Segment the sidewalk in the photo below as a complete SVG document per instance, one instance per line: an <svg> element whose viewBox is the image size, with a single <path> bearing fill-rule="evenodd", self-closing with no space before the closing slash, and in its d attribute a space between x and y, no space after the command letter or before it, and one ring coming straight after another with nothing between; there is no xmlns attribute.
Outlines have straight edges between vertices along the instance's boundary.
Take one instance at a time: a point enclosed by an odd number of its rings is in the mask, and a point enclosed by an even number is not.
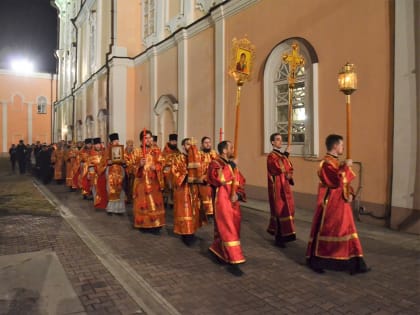
<svg viewBox="0 0 420 315"><path fill-rule="evenodd" d="M80 193L68 191L66 187L53 184L45 186L37 184L38 189L52 202L57 205L58 214L38 216L21 214L17 211L0 216L0 275L10 275L10 266L17 267L18 263L6 264L9 268L3 268L2 259L11 260L15 254L23 253L52 261L57 257L58 262L57 269L61 268L71 291L79 305L72 310L68 307L56 306L57 313L50 313L39 303L43 295L39 293L50 280L44 274L51 269L47 266L39 278L39 285L24 288L25 282L15 286L11 277L6 281L11 287L23 289L13 291L13 296L0 293L0 314L135 314L313 314L418 314L420 310L419 294L420 248L419 237L361 223L357 223L366 261L373 269L370 273L353 276L344 273L330 272L321 275L314 273L306 267L304 257L313 211L297 210L296 216L297 240L284 249L274 247L272 237L265 232L268 219L268 204L251 199L243 208L241 244L248 262L240 267L244 273L241 277L234 276L226 265L221 265L207 252L212 240L213 225L204 226L197 234L198 240L194 246L186 247L172 231L172 210L167 211L167 225L159 236L141 233L131 227L132 216L109 216L94 210L91 202L82 200ZM26 312L19 313L18 305L26 306ZM4 194L4 185L0 189L0 200ZM35 275L39 274L39 268L29 268L36 271ZM64 299L64 294L59 293L59 298Z"/></svg>
<svg viewBox="0 0 420 315"><path fill-rule="evenodd" d="M392 231L381 227L359 224L359 233L364 248L366 261L373 269L371 273L353 276L343 273L331 272L321 275L314 273L305 266L304 256L310 227L311 211L298 210L296 225L299 239L282 250L273 246L273 240L265 231L269 213L260 210L268 209L265 203L251 201L243 209L242 231L241 240L247 261L241 268L244 273L242 277L234 277L227 266L218 264L207 251L212 239L213 229L212 225L205 226L197 232L198 241L193 247L186 247L172 231L172 211L167 212L168 224L159 236L141 233L131 228L131 216L119 217L110 217L93 209L91 203L81 200L80 193L68 193L64 186L48 185L48 196L62 203L61 210L65 218L71 218L73 229L88 232L88 240L81 236L93 252L100 256L103 264L114 265L117 269L109 269L136 302L140 298L154 306L148 311L169 314L378 314L419 314L419 240L417 236ZM131 284L126 281L130 277L136 280Z"/></svg>

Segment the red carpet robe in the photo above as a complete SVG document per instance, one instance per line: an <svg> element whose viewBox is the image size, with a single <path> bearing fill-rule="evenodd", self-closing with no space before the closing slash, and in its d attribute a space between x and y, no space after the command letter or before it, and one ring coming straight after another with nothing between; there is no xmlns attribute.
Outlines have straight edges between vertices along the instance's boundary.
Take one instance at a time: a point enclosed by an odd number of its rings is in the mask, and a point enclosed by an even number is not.
<svg viewBox="0 0 420 315"><path fill-rule="evenodd" d="M201 201L201 205L206 215L213 215L214 210L213 209L212 192L212 188L208 185L207 180L207 173L209 165L212 160L216 158L217 154L213 149L209 152L200 151L201 159L201 166L202 182L199 186L199 192Z"/></svg>
<svg viewBox="0 0 420 315"><path fill-rule="evenodd" d="M162 175L161 152L158 147L153 147L152 149L146 148L145 157L142 149L135 149L133 153L132 162L130 162L130 167L135 175L133 190L133 205L134 227L146 229L163 227L165 224L165 211L162 193L164 185ZM146 158L146 163L144 166L140 166L140 161L143 157ZM150 169L153 164L154 170Z"/></svg>
<svg viewBox="0 0 420 315"><path fill-rule="evenodd" d="M91 190L93 193L94 201L94 205L95 209L100 209L105 210L107 206L108 202L108 195L106 187L106 181L105 172L107 164L107 157L103 150L97 151L94 149L92 149L88 161L89 169L88 173L88 177L91 184Z"/></svg>
<svg viewBox="0 0 420 315"><path fill-rule="evenodd" d="M92 149L82 148L84 149L80 150L79 157L80 164L79 171L79 176L78 185L81 189L81 192L84 197L90 197L92 193L91 190L91 183L89 179L88 178L88 169L89 167L88 160Z"/></svg>
<svg viewBox="0 0 420 315"><path fill-rule="evenodd" d="M209 249L212 252L218 257L224 261L231 264L237 264L245 262L245 258L243 255L240 240L240 236L241 214L239 201L231 202L231 195L235 193L239 194L244 201L245 195L243 189L244 179L236 167L234 170L231 165L219 156L211 162L208 169L208 181L214 191L215 200L214 201L214 240Z"/></svg>
<svg viewBox="0 0 420 315"><path fill-rule="evenodd" d="M180 235L193 235L202 224L200 217L200 202L198 188L197 184L188 184L188 157L182 153L177 153L172 156L171 173L174 201L174 233Z"/></svg>
<svg viewBox="0 0 420 315"><path fill-rule="evenodd" d="M296 239L295 227L294 222L295 208L292 190L290 186L293 182L292 176L293 174L293 167L286 154L284 154L274 149L267 157L267 168L268 190L270 209L271 215L267 232L276 236L276 241L285 242L292 241Z"/></svg>
<svg viewBox="0 0 420 315"><path fill-rule="evenodd" d="M339 162L338 158L328 153L321 162L318 174L320 180L318 194L317 207L313 218L311 232L306 255L308 262L312 267L339 270L348 270L356 272L366 268L362 258L363 254L361 245L354 222L351 205L347 200L353 192L349 183L356 177L351 168Z"/></svg>

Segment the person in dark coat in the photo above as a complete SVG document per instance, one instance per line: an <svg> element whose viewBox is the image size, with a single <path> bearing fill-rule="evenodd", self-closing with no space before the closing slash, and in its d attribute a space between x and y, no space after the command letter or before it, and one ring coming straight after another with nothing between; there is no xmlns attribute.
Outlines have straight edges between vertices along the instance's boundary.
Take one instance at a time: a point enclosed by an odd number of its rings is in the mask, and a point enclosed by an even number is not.
<svg viewBox="0 0 420 315"><path fill-rule="evenodd" d="M26 159L26 147L23 140L20 140L19 143L16 148L16 155L19 166L20 175L25 173Z"/></svg>
<svg viewBox="0 0 420 315"><path fill-rule="evenodd" d="M46 144L43 144L38 156L40 168L40 179L42 180L43 184L48 184L50 181L52 176L51 175L51 152Z"/></svg>
<svg viewBox="0 0 420 315"><path fill-rule="evenodd" d="M40 175L40 171L39 156L40 151L41 153L42 147L40 141L37 141L34 149L35 165L35 173L34 173L39 179Z"/></svg>
<svg viewBox="0 0 420 315"><path fill-rule="evenodd" d="M15 170L15 167L17 158L16 153L16 145L14 144L13 143L9 150L10 159L12 171L14 174Z"/></svg>
<svg viewBox="0 0 420 315"><path fill-rule="evenodd" d="M29 144L26 145L25 160L25 170L28 170L26 171L31 172L31 164L32 146Z"/></svg>

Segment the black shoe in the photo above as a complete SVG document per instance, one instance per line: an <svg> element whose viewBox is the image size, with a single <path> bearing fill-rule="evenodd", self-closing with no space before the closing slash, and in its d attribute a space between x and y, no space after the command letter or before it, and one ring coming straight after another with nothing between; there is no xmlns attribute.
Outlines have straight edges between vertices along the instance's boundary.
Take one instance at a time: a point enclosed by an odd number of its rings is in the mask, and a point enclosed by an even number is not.
<svg viewBox="0 0 420 315"><path fill-rule="evenodd" d="M233 264L235 265L230 265L227 267L227 271L233 275L237 277L241 277L244 273L239 267L237 264Z"/></svg>
<svg viewBox="0 0 420 315"><path fill-rule="evenodd" d="M196 239L194 235L193 234L191 235L182 235L182 240L184 244L188 246L192 246L195 243Z"/></svg>
<svg viewBox="0 0 420 315"><path fill-rule="evenodd" d="M319 274L321 274L325 273L325 270L321 268L312 266L313 265L308 264L308 267L313 271Z"/></svg>
<svg viewBox="0 0 420 315"><path fill-rule="evenodd" d="M285 242L284 242L280 236L276 236L275 241L275 246L276 246L280 248L286 248Z"/></svg>
<svg viewBox="0 0 420 315"><path fill-rule="evenodd" d="M275 240L277 241L275 241L275 246L279 247L280 248L286 248L286 244L284 242L280 241Z"/></svg>
<svg viewBox="0 0 420 315"><path fill-rule="evenodd" d="M350 270L349 273L350 275L354 275L360 273L366 273L372 270L371 269L370 267L369 267L367 267L362 269L356 270Z"/></svg>
<svg viewBox="0 0 420 315"><path fill-rule="evenodd" d="M150 229L150 233L154 235L160 235L161 228L160 227L158 228L152 228Z"/></svg>
<svg viewBox="0 0 420 315"><path fill-rule="evenodd" d="M109 216L112 216L114 214L110 212L107 212L108 217Z"/></svg>

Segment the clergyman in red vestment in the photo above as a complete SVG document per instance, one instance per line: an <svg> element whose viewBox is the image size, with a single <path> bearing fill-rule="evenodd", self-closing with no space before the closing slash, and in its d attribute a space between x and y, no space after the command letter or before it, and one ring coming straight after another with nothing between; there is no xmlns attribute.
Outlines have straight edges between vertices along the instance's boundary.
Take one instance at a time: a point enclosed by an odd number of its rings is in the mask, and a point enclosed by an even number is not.
<svg viewBox="0 0 420 315"><path fill-rule="evenodd" d="M215 159L211 161L208 170L208 182L214 191L215 200L214 201L214 240L209 250L219 258L228 263L234 265L246 262L243 255L240 240L241 213L239 200L245 200L245 196L243 188L244 180L235 163L231 160L233 157L233 144L229 141L223 141L218 144L218 150L219 154Z"/></svg>
<svg viewBox="0 0 420 315"><path fill-rule="evenodd" d="M284 243L296 240L296 235L295 231L294 218L295 210L293 194L290 186L294 184L293 179L293 167L289 159L289 147L284 153L280 151L282 144L282 139L280 133L275 133L270 136L270 140L274 150L267 156L267 168L268 190L270 209L271 215L267 232L275 236L275 245L281 247L285 247Z"/></svg>
<svg viewBox="0 0 420 315"><path fill-rule="evenodd" d="M152 134L150 130L143 130L140 134L140 141L143 147L135 149L134 153L132 171L135 176L133 191L133 206L134 228L140 228L142 232L150 232L154 234L159 234L162 227L165 226L165 211L162 193L164 186L162 174L162 159L160 149L152 144Z"/></svg>
<svg viewBox="0 0 420 315"><path fill-rule="evenodd" d="M106 179L104 174L106 166L106 157L101 142L101 138L97 137L98 138L93 138L93 142L94 146L90 153L88 160L89 169L88 170L88 178L91 185L91 189L93 196L94 205L95 209L100 209L105 210L107 206L108 202L108 197L106 187Z"/></svg>
<svg viewBox="0 0 420 315"><path fill-rule="evenodd" d="M362 248L354 222L352 211L351 203L354 197L353 191L350 185L351 181L356 177L351 168L353 160L349 159L344 162L339 161L338 156L343 154L344 149L343 144L343 138L338 135L329 135L326 139L327 154L320 164L318 175L320 180L318 192L317 205L313 219L306 256L308 265L316 272L322 273L326 269L346 271L352 274L369 271L363 259L363 255Z"/></svg>
<svg viewBox="0 0 420 315"><path fill-rule="evenodd" d="M173 214L174 218L174 233L180 235L181 235L182 241L188 246L192 245L196 241L195 234L199 227L201 227L202 223L200 219L200 203L197 184L190 183L190 180L188 171L189 169L189 160L188 153L192 147L190 138L184 138L182 141L182 152L176 153L173 156L171 164L171 173L174 201L174 210Z"/></svg>

